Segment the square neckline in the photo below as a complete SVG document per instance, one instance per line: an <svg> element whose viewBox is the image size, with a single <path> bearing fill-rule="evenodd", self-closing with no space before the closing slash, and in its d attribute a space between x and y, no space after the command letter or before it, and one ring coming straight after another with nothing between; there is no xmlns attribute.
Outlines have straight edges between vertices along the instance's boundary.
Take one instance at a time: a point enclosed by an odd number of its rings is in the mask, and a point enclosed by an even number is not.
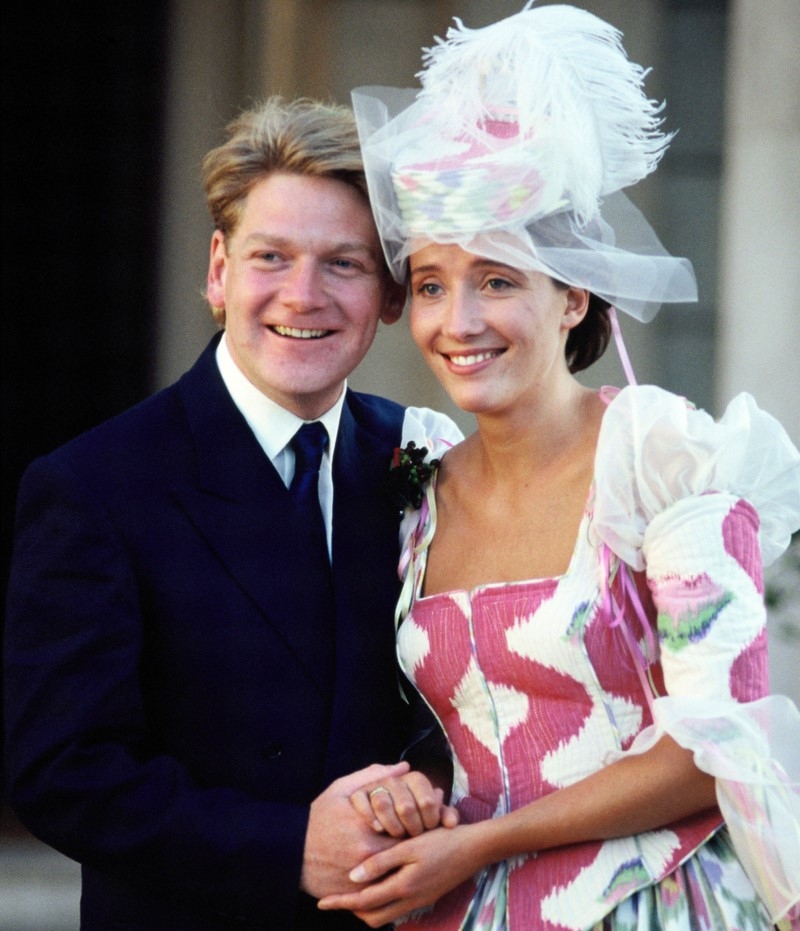
<svg viewBox="0 0 800 931"><path fill-rule="evenodd" d="M476 597L490 589L517 586L541 586L557 584L570 577L573 572L583 537L587 536L588 524L592 514L592 504L596 493L595 467L589 486L575 540L565 572L555 575L505 581L495 581L485 582L468 589L464 588L449 589L429 595L420 594L414 597L414 603L462 595L471 603ZM427 539L425 548L417 554L417 559L421 560L418 585L413 588L422 592L424 588L428 551L436 532L436 511L434 507L429 517L431 524L425 535ZM606 409L622 389L614 386L602 385L597 392L598 396L606 405ZM439 468L437 467L432 474L430 487L435 498ZM595 449L595 465L597 452Z"/></svg>

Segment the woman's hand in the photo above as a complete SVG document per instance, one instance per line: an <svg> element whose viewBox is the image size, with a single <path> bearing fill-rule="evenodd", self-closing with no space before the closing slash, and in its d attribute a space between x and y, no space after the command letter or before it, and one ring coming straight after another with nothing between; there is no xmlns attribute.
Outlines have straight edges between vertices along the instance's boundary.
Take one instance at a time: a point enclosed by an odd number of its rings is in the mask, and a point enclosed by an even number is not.
<svg viewBox="0 0 800 931"><path fill-rule="evenodd" d="M459 817L456 809L445 804L443 789L434 787L427 776L417 770L364 785L350 795L350 801L354 808L376 832L384 832L395 838L414 837L439 826L452 827L458 824Z"/></svg>
<svg viewBox="0 0 800 931"><path fill-rule="evenodd" d="M371 856L349 872L349 882L370 884L360 891L320 897L320 908L342 908L352 910L366 923L376 927L433 902L485 866L523 854L590 841L629 836L658 829L716 805L715 778L699 771L693 761L693 752L678 745L670 736L664 736L646 752L628 755L570 785L547 794L522 807L498 817L470 824L425 830ZM399 785L412 775L399 773L387 779L368 782L351 792L349 800L362 811L367 810L358 792L365 794L374 824L385 824L375 813L375 807L384 804L386 793L372 791L378 786L393 786L400 800L405 792L423 791ZM426 822L416 801L403 817L410 822Z"/></svg>
<svg viewBox="0 0 800 931"><path fill-rule="evenodd" d="M350 910L370 927L380 927L420 908L430 905L478 871L482 865L476 846L470 841L477 838L480 825L464 825L450 829L438 828L400 842L393 847L369 858L349 873L349 879L354 882L368 884L359 892L325 896L317 905L321 910L340 909Z"/></svg>
<svg viewBox="0 0 800 931"><path fill-rule="evenodd" d="M402 762L389 766L375 764L336 780L311 803L304 847L301 875L301 889L318 899L329 894L354 891L355 887L348 878L348 873L367 858L397 842L387 835L376 833L354 809L349 797L363 785L376 785L379 781L405 775L409 769L408 763Z"/></svg>

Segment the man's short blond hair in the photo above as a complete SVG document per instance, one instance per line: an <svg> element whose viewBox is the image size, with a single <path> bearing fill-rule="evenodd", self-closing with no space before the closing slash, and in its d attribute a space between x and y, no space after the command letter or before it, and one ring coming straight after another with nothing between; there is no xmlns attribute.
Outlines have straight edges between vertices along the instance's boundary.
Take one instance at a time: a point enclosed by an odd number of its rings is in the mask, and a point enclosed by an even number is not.
<svg viewBox="0 0 800 931"><path fill-rule="evenodd" d="M202 162L202 176L208 208L215 228L227 238L238 227L246 197L255 184L273 173L285 173L335 179L350 185L369 203L368 192L355 120L349 107L304 98L288 101L274 95L258 105L239 114L227 127L227 140L206 154ZM216 323L224 325L225 309L211 307ZM390 278L387 265L386 276Z"/></svg>
<svg viewBox="0 0 800 931"><path fill-rule="evenodd" d="M202 163L202 173L208 207L215 227L227 236L235 230L240 218L244 200L254 185L264 177L277 172L333 178L351 185L368 201L368 193L355 121L351 110L343 106L304 99L287 102L280 97L271 97L256 107L241 113L227 127L228 138L224 143L208 152Z"/></svg>

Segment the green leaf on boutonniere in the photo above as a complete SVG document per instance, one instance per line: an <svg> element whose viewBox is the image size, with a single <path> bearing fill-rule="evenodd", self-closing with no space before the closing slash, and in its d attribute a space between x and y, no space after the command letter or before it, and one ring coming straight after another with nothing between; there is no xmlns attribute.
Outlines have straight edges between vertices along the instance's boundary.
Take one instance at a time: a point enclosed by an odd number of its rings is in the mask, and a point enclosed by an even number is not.
<svg viewBox="0 0 800 931"><path fill-rule="evenodd" d="M389 475L390 491L402 509L408 507L419 510L425 494L426 486L439 462L438 458L425 463L429 450L425 447L418 447L412 440L403 448L398 447L394 449Z"/></svg>

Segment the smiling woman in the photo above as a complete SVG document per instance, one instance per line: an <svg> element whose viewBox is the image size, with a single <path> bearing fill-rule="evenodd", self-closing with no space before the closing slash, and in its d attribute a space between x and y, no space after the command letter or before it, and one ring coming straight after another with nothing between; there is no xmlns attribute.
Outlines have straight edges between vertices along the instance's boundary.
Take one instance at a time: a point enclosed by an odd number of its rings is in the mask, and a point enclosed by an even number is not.
<svg viewBox="0 0 800 931"><path fill-rule="evenodd" d="M459 246L432 244L413 253L410 260L411 295L411 333L427 362L460 408L476 414L494 409L502 396L506 403L515 403L530 388L529 404L534 408L540 404L534 389L564 356L568 333L583 320L589 303L586 290L558 287L551 278L539 272L519 270L463 250ZM521 403L520 414L532 419L535 410L525 411Z"/></svg>
<svg viewBox="0 0 800 931"><path fill-rule="evenodd" d="M322 899L321 908L349 908L374 927L400 919L408 931L495 931L651 927L690 931L700 921L718 930L788 928L800 914L800 798L786 782L799 779L800 713L789 700L768 693L762 565L777 557L800 522L800 455L780 425L740 394L718 423L684 399L654 386L586 389L573 374L602 355L619 309L646 322L661 304L697 297L691 264L668 254L620 191L653 172L672 137L661 132L661 107L644 94L645 71L627 58L616 29L575 6L528 4L521 13L481 30L458 25L426 52L419 93L369 88L354 93L375 216L396 276L411 275L411 333L429 365L458 406L475 414L478 431L439 457L420 505L407 511L397 641L401 666L443 724L454 760L452 798L462 822L427 831L367 859L351 876L363 890ZM358 810L386 825L387 793L372 796L368 784L352 795Z"/></svg>

